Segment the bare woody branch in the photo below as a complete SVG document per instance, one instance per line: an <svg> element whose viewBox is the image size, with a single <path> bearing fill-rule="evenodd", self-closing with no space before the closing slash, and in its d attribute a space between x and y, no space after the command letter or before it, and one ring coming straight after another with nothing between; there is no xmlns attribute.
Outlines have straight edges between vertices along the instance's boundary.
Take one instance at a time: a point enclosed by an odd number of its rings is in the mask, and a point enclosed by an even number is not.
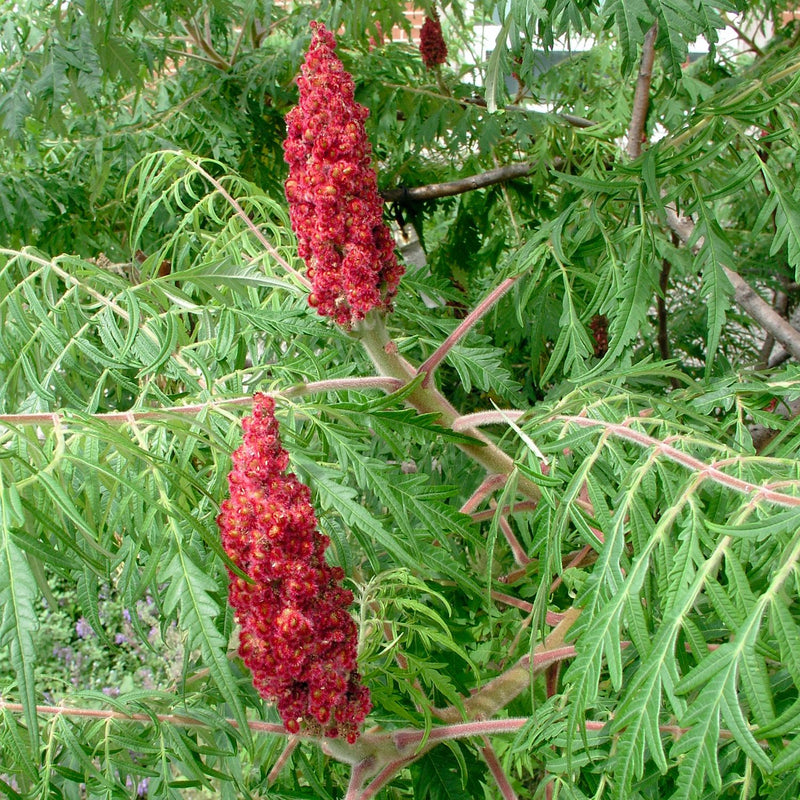
<svg viewBox="0 0 800 800"><path fill-rule="evenodd" d="M734 300L744 311L791 354L796 360L800 360L800 332L795 328L774 309L736 272L728 266L723 265L724 271L734 288ZM692 238L695 228L693 221L679 216L673 208L667 207L666 214L667 224L685 244ZM699 249L699 241L694 247Z"/></svg>
<svg viewBox="0 0 800 800"><path fill-rule="evenodd" d="M535 169L537 165L527 162L502 166L485 172L452 181L408 188L404 187L386 190L381 193L384 199L391 202L404 202L421 201L453 196L470 191L483 188L514 179L527 176Z"/></svg>
<svg viewBox="0 0 800 800"><path fill-rule="evenodd" d="M655 22L645 35L643 44L641 62L635 90L631 120L628 133L627 151L630 158L635 160L641 153L642 140L650 99L650 91L655 52L655 42L658 26Z"/></svg>

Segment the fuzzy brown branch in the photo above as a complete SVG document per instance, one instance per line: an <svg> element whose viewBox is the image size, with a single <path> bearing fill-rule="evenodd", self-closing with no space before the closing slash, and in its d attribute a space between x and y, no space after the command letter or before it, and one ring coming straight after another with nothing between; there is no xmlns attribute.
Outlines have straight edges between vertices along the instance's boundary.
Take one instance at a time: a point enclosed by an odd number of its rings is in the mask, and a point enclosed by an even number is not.
<svg viewBox="0 0 800 800"><path fill-rule="evenodd" d="M430 376L431 359L418 370L399 354L396 343L391 340L385 326L383 316L373 311L353 327L353 334L357 336L380 375L394 378L409 384L423 374ZM474 439L475 443L458 443L458 447L490 474L509 475L516 469L514 460L492 441L475 428L469 428L463 432ZM404 398L406 403L421 413L436 413L440 424L450 428L461 415L435 385L425 385L424 379ZM541 490L535 483L521 475L517 483L518 490L531 500L536 501L541 497ZM448 341L452 343L453 333ZM443 345L437 352L442 352Z"/></svg>
<svg viewBox="0 0 800 800"><path fill-rule="evenodd" d="M756 322L791 354L796 360L800 360L800 332L796 329L776 311L736 272L727 265L723 265L723 269L734 289L734 301ZM695 226L693 221L679 216L674 209L668 206L666 210L667 225L675 232L684 243L688 243L694 234ZM698 242L693 246L696 251L702 243Z"/></svg>
<svg viewBox="0 0 800 800"><path fill-rule="evenodd" d="M631 159L638 158L641 153L646 119L650 103L650 91L655 52L655 42L658 26L655 22L645 35L643 45L639 71L635 90L631 120L628 132L627 152Z"/></svg>

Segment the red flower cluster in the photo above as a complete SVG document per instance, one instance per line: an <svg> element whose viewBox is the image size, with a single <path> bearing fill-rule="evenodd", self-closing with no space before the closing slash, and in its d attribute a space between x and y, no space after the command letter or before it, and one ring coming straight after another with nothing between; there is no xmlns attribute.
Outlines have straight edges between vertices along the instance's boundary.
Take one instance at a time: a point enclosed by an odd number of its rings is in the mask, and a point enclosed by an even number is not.
<svg viewBox="0 0 800 800"><path fill-rule="evenodd" d="M289 456L281 446L273 399L263 394L255 394L253 416L243 420L244 442L233 454L233 469L229 476L230 497L223 502L218 520L224 549L249 581L230 572L229 600L240 625L240 655L253 674L254 684L261 695L275 702L287 731L332 737L343 736L353 743L371 706L369 691L361 683L356 667L357 629L347 610L353 599L352 593L339 585L344 575L340 567L330 567L323 556L330 540L319 533L308 487L302 484L293 473L285 474Z"/></svg>
<svg viewBox="0 0 800 800"><path fill-rule="evenodd" d="M448 53L446 44L443 38L441 24L438 15L435 11L433 17L426 17L420 32L420 43L419 48L424 63L427 68L433 68L446 62Z"/></svg>
<svg viewBox="0 0 800 800"><path fill-rule="evenodd" d="M403 271L396 258L393 239L382 218L383 201L378 192L376 174L371 165L371 147L363 124L370 111L354 100L354 82L334 52L336 44L333 35L320 23L312 22L313 37L298 81L300 104L287 115L287 138L284 143L285 159L291 168L285 186L293 230L297 234L299 254L306 262L312 287L309 303L341 325L350 325L374 308L389 310Z"/></svg>

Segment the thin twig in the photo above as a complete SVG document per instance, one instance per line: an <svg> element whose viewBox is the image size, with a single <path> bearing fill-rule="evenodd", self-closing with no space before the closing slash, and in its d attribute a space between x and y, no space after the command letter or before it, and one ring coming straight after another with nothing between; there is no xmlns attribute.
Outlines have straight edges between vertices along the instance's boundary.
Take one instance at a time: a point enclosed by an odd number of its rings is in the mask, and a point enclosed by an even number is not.
<svg viewBox="0 0 800 800"><path fill-rule="evenodd" d="M437 100L455 102L464 107L472 105L487 109L487 102L484 98L477 96L466 98L455 98L448 94L444 94L406 84L384 83L382 85L386 88L396 89L431 97ZM572 114L563 112L546 112L520 104L508 104L503 106L503 110L509 112L517 112L539 116L553 115L575 127L582 128L589 128L598 124L596 121Z"/></svg>
<svg viewBox="0 0 800 800"><path fill-rule="evenodd" d="M199 26L192 20L180 20L183 26L192 42L206 53L212 64L222 71L229 71L231 66L225 58L216 51L210 41L206 39L200 31Z"/></svg>
<svg viewBox="0 0 800 800"><path fill-rule="evenodd" d="M243 20L241 27L230 56L229 63L232 68L238 59L238 55L244 39L249 23L249 14L247 14Z"/></svg>
<svg viewBox="0 0 800 800"><path fill-rule="evenodd" d="M727 26L731 28L743 42L745 42L757 57L762 58L765 56L764 52L756 43L753 38L746 34L740 26L724 12L720 14L720 16Z"/></svg>

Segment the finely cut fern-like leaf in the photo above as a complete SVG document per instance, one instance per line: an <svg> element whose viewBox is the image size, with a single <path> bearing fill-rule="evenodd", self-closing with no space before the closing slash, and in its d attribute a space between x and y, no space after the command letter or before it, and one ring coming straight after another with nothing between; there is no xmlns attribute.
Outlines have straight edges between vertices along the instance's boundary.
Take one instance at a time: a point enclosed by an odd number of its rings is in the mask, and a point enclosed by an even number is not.
<svg viewBox="0 0 800 800"><path fill-rule="evenodd" d="M638 49L644 40L644 33L652 22L653 16L645 0L613 0L603 5L603 13L606 18L606 27L614 25L619 37L619 41L623 56L623 63L629 71L637 61Z"/></svg>
<svg viewBox="0 0 800 800"><path fill-rule="evenodd" d="M165 613L173 614L178 610L181 628L187 633L189 648L199 648L203 663L207 667L217 689L230 707L246 738L249 734L245 713L227 655L227 642L217 628L217 622L222 610L220 603L211 595L220 589L184 546L177 545L171 558L163 568L162 577L170 581L164 600Z"/></svg>
<svg viewBox="0 0 800 800"><path fill-rule="evenodd" d="M733 251L727 237L717 221L709 212L703 201L697 202L698 222L695 235L703 235L699 255L703 270L703 280L701 294L708 306L707 333L706 371L710 373L719 342L720 335L726 320L726 313L731 303L733 288L724 271L724 267L734 263Z"/></svg>
<svg viewBox="0 0 800 800"><path fill-rule="evenodd" d="M15 487L4 485L3 476L0 471L0 647L8 648L24 713L33 752L38 752L39 733L36 709L36 693L34 671L36 656L34 646L34 633L39 628L34 605L37 596L36 583L24 554L13 541L11 527L24 523L18 500L14 501Z"/></svg>

